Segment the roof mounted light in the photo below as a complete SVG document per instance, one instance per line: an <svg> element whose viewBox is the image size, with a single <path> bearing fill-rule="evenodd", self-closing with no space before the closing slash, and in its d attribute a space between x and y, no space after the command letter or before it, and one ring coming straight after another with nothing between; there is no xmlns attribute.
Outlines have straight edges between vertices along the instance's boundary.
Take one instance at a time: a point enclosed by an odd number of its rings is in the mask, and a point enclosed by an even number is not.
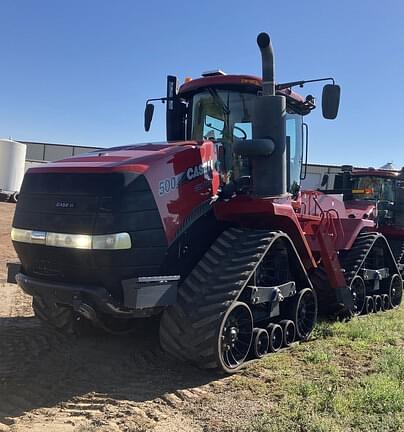
<svg viewBox="0 0 404 432"><path fill-rule="evenodd" d="M217 76L225 76L226 74L226 73L219 69L214 70L208 71L202 73L201 75L204 77Z"/></svg>

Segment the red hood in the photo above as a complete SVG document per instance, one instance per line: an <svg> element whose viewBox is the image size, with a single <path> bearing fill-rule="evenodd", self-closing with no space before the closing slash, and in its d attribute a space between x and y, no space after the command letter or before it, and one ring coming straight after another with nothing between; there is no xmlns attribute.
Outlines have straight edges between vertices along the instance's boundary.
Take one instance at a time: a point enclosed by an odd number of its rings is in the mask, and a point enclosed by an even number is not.
<svg viewBox="0 0 404 432"><path fill-rule="evenodd" d="M58 172L66 172L70 171L79 172L103 172L126 171L134 171L140 173L144 173L149 167L152 162L169 155L174 155L187 149L202 144L202 142L192 141L181 141L179 142L165 142L138 144L93 151L53 162L41 166L30 168L27 173Z"/></svg>
<svg viewBox="0 0 404 432"><path fill-rule="evenodd" d="M375 202L363 200L354 200L350 201L346 201L345 205L347 209L347 213L353 215L357 218L364 219L372 219L374 216L374 212L376 208Z"/></svg>

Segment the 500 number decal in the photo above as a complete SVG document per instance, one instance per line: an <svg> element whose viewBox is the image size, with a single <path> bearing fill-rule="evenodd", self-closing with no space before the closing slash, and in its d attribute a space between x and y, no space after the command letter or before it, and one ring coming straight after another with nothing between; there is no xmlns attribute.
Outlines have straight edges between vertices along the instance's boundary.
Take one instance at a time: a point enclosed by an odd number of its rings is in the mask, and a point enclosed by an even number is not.
<svg viewBox="0 0 404 432"><path fill-rule="evenodd" d="M173 190L177 188L181 178L182 178L183 174L179 174L181 175L173 176L171 177L160 181L159 184L159 195L161 196L169 193Z"/></svg>
<svg viewBox="0 0 404 432"><path fill-rule="evenodd" d="M199 177L204 176L207 180L211 179L213 169L214 169L214 160L208 160L201 164L192 166L188 168L183 172L175 176L159 181L159 195L161 196L169 193L178 187L180 183L189 182Z"/></svg>

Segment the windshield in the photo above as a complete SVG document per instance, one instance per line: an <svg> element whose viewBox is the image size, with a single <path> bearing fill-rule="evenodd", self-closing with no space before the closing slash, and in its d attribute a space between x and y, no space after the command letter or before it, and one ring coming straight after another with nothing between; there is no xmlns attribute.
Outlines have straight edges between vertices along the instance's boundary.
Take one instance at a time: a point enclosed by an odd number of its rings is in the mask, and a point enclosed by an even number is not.
<svg viewBox="0 0 404 432"><path fill-rule="evenodd" d="M195 95L193 99L192 114L192 122L191 139L197 140L210 139L220 140L233 142L235 138L244 139L251 138L251 119L255 95L226 90L218 90L213 88L209 88L202 92Z"/></svg>
<svg viewBox="0 0 404 432"><path fill-rule="evenodd" d="M228 90L220 90L213 88L208 88L193 96L192 107L192 121L190 129L191 134L190 139L199 140L209 139L217 142L221 152L220 161L221 169L225 182L233 181L237 182L242 178L250 177L251 171L250 162L247 157L236 156L233 152L233 145L236 140L252 139L252 117L256 95ZM302 119L300 115L292 114L286 114L287 153L289 161L288 166L288 190L293 193L297 190L300 183L300 177L302 158Z"/></svg>
<svg viewBox="0 0 404 432"><path fill-rule="evenodd" d="M393 179L370 176L366 176L362 177L353 177L353 189L352 191L354 198L360 199L371 200L375 200L394 201L394 184Z"/></svg>

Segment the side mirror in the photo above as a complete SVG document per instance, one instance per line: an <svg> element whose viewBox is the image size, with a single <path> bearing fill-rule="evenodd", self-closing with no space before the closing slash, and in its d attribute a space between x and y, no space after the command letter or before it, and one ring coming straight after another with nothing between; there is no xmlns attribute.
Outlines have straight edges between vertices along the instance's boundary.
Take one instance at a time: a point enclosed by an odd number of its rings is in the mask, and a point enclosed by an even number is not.
<svg viewBox="0 0 404 432"><path fill-rule="evenodd" d="M337 116L339 107L340 97L340 86L333 84L328 84L323 87L322 98L322 109L323 117L327 119L335 119Z"/></svg>
<svg viewBox="0 0 404 432"><path fill-rule="evenodd" d="M154 105L150 103L147 103L145 108L144 117L144 127L146 132L148 132L149 131L153 116L154 112Z"/></svg>

